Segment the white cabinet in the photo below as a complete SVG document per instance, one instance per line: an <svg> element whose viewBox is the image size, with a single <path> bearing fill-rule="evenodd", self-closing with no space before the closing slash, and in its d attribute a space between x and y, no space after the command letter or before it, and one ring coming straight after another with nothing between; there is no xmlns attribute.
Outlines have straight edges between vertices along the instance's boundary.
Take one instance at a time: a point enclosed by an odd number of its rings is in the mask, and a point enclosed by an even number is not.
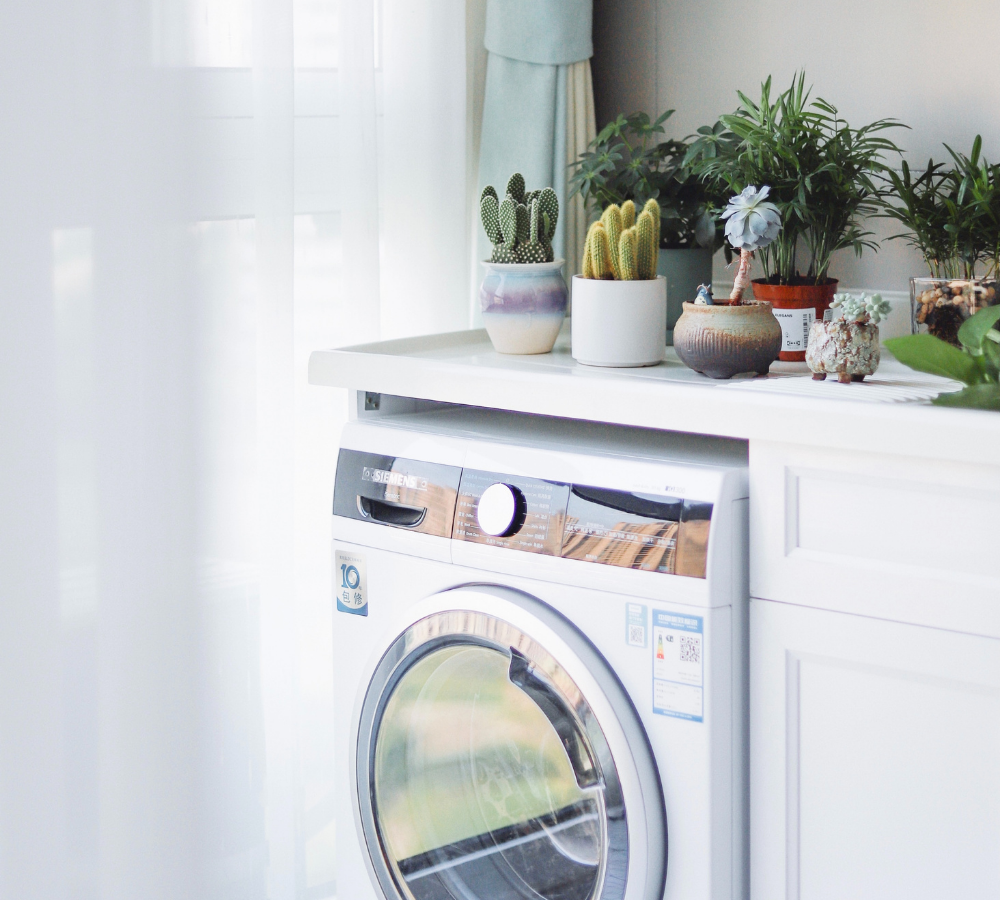
<svg viewBox="0 0 1000 900"><path fill-rule="evenodd" d="M769 601L751 601L751 897L755 900L931 900L1000 897L1000 640Z"/></svg>
<svg viewBox="0 0 1000 900"><path fill-rule="evenodd" d="M1000 512L1000 460L978 466L903 456L841 451L753 441L750 446L751 596L1000 637L1000 568L997 564L996 538Z"/></svg>

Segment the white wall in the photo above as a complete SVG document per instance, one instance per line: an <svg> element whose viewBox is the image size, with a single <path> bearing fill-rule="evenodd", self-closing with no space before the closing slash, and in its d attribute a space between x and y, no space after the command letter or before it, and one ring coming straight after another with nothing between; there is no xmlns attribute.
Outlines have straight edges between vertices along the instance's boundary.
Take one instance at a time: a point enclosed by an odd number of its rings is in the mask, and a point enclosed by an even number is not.
<svg viewBox="0 0 1000 900"><path fill-rule="evenodd" d="M713 0L595 0L595 86L599 128L610 116L640 108L676 109L668 136L682 137L737 106L736 89L755 97L761 81L771 74L778 89L789 86L794 72L804 67L815 94L833 102L853 127L884 117L895 117L911 127L910 131L901 130L892 138L904 149L911 166L925 165L929 156L944 158L943 141L967 153L976 134L982 133L986 158L1000 161L1000 69L990 43L1000 30L1000 4L995 0L844 0L766 0L741 6ZM909 276L924 270L919 256L896 240L857 261L850 252L839 254L830 271L846 287L906 290ZM872 229L889 236L898 230L891 222L875 222ZM717 269L717 281L727 277Z"/></svg>

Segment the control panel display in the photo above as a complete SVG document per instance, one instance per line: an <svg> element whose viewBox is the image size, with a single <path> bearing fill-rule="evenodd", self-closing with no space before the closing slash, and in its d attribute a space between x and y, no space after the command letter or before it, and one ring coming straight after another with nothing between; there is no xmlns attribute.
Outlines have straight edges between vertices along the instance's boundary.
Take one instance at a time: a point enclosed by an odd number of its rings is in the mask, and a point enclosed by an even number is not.
<svg viewBox="0 0 1000 900"><path fill-rule="evenodd" d="M453 537L458 540L553 556L560 556L569 485L497 473L465 469L462 475L456 508Z"/></svg>
<svg viewBox="0 0 1000 900"><path fill-rule="evenodd" d="M700 578L705 578L713 504L674 497L563 483L499 473L460 468L352 450L342 449L338 460L333 510L335 515L490 546L631 569Z"/></svg>
<svg viewBox="0 0 1000 900"><path fill-rule="evenodd" d="M683 504L681 500L667 497L659 497L581 486L573 486L568 504L562 553L562 557L635 569L674 574L676 570L678 535Z"/></svg>

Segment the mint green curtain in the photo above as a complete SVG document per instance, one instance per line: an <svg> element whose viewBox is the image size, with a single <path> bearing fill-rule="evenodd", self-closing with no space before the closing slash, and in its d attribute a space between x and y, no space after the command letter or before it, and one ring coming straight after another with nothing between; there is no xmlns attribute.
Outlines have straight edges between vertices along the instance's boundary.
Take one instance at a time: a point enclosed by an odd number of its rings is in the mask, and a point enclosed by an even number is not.
<svg viewBox="0 0 1000 900"><path fill-rule="evenodd" d="M488 0L485 40L488 55L479 168L479 188L492 183L502 197L507 178L515 171L522 172L530 189L552 186L558 195L561 210L567 209L567 80L570 66L592 57L592 0ZM566 257L566 216L561 214L553 244L556 257ZM478 231L479 260L488 258L492 247L480 224Z"/></svg>

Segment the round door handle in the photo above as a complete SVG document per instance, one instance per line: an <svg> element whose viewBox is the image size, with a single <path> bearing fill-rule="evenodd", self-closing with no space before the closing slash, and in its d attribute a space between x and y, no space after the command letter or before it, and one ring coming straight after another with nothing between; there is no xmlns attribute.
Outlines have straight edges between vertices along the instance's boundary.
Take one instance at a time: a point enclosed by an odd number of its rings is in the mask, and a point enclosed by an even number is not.
<svg viewBox="0 0 1000 900"><path fill-rule="evenodd" d="M484 491L480 497L477 508L477 521L480 528L485 534L496 537L508 537L516 533L523 524L527 511L527 504L523 493L516 487L503 483L494 483Z"/></svg>

